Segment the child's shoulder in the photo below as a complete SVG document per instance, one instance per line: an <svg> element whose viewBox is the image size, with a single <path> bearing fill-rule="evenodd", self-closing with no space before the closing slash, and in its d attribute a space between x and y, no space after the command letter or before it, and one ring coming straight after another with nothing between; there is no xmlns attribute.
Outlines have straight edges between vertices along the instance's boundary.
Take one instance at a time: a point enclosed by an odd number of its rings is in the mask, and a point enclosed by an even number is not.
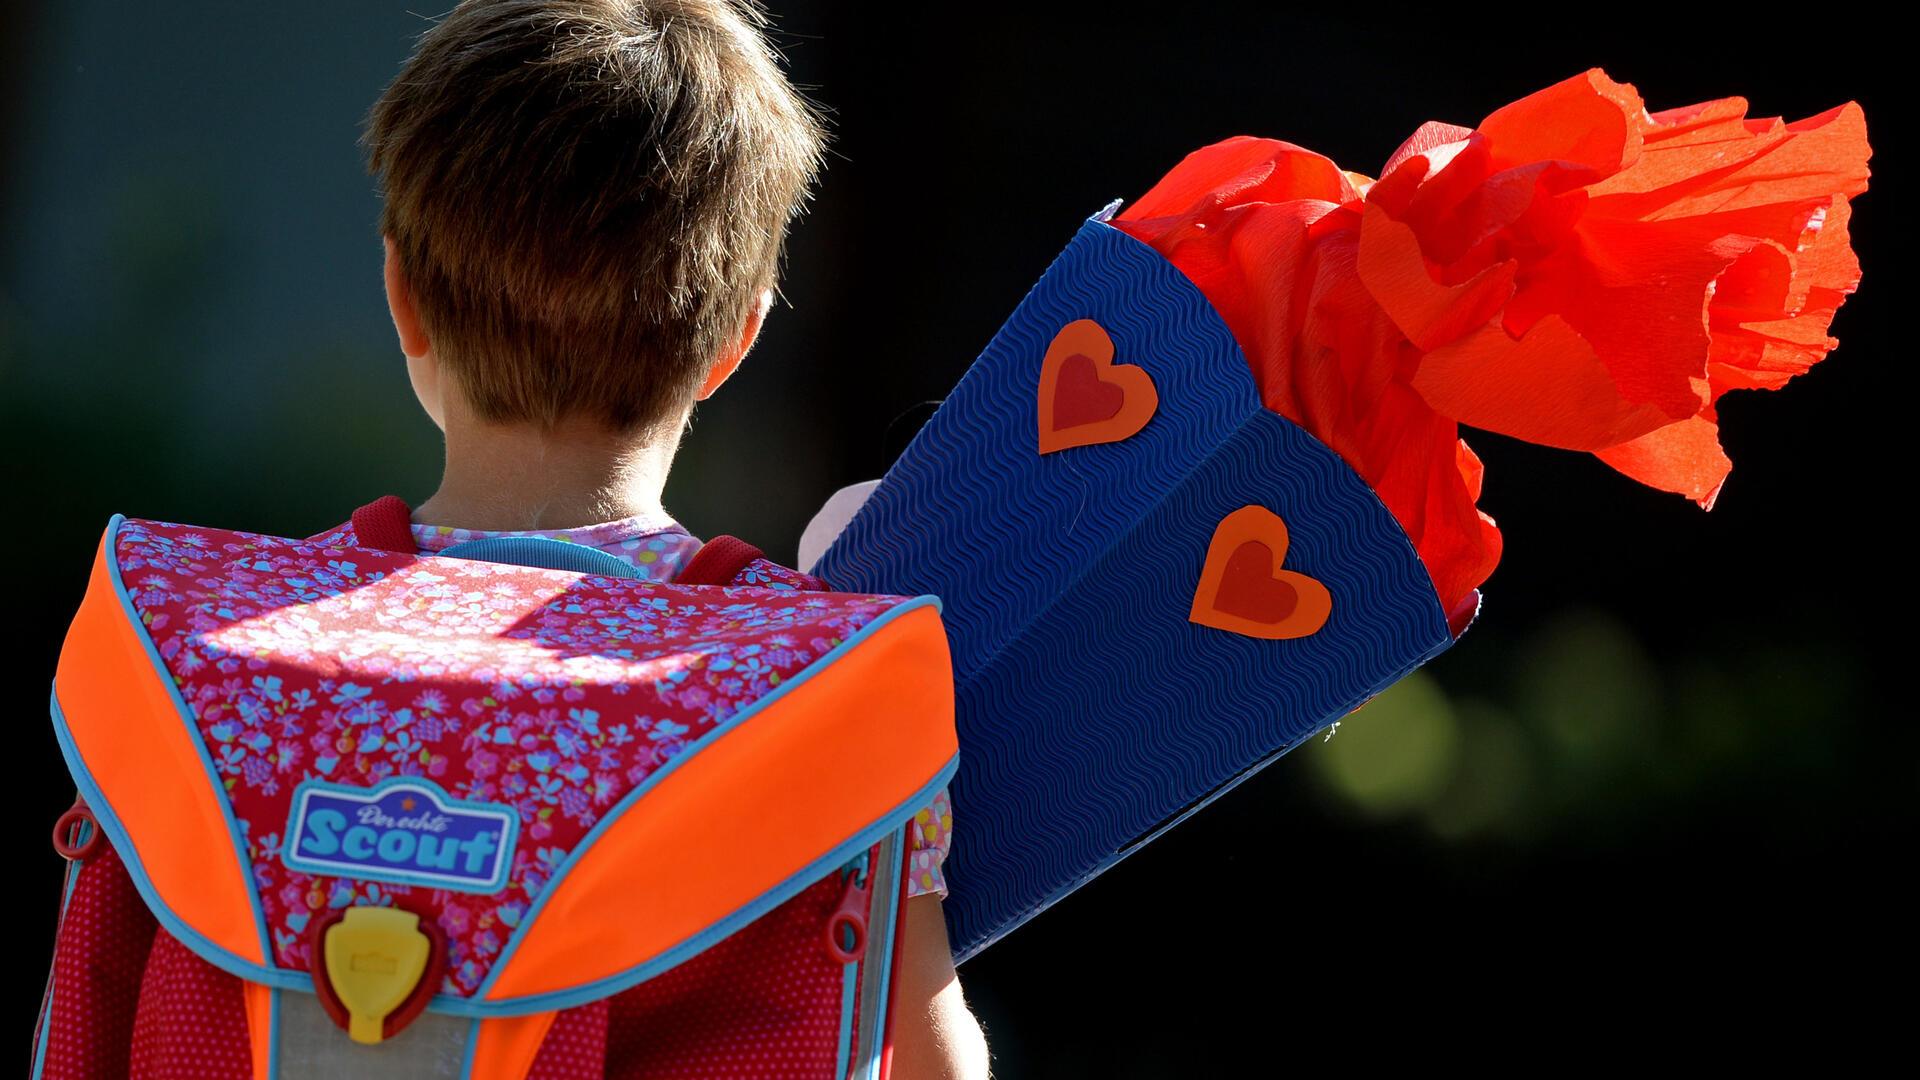
<svg viewBox="0 0 1920 1080"><path fill-rule="evenodd" d="M657 582L673 582L705 544L677 522L666 518L638 517L575 528L552 530L482 530L408 522L415 549L429 555L475 540L515 537L541 538L593 547L616 557L638 570L644 579ZM762 556L747 561L732 584L766 588L815 591L828 588L819 578L794 570ZM312 542L328 546L360 544L353 520L348 521L308 538Z"/></svg>

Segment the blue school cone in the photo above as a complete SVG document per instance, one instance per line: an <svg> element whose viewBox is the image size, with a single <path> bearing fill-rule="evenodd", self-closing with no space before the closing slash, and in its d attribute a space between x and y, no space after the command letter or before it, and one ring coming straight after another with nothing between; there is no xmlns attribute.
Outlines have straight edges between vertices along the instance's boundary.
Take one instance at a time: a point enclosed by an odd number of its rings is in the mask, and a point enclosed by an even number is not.
<svg viewBox="0 0 1920 1080"><path fill-rule="evenodd" d="M952 786L958 838L947 865L949 925L957 960L970 957L1450 646L1454 639L1429 577L1403 530L1366 484L1328 447L1262 406L1246 360L1230 331L1200 291L1157 251L1106 224L1112 208L1088 222L1043 276L813 570L838 589L941 596L953 652L962 764Z"/></svg>

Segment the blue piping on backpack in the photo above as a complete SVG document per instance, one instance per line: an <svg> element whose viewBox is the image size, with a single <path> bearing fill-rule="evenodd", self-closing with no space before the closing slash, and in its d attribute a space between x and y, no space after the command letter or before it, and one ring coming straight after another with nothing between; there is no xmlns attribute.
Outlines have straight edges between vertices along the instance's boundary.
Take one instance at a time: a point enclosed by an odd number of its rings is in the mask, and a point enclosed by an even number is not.
<svg viewBox="0 0 1920 1080"><path fill-rule="evenodd" d="M268 1059L266 1074L269 1079L279 1076L281 1061L282 994L286 992L274 987L270 992L269 1025L270 1034L269 1038Z"/></svg>
<svg viewBox="0 0 1920 1080"><path fill-rule="evenodd" d="M741 909L648 962L627 971L572 989L491 1002L438 993L428 1006L438 1014L473 1017L521 1015L587 1003L643 982L689 959L785 901L833 867L845 864L895 827L894 820L928 802L950 780L958 765L957 754L928 782L865 829ZM161 926L192 951L214 965L250 981L282 990L313 992L311 975L288 969L258 965L235 956L205 938L162 903L158 893L137 860L123 860L130 878ZM75 780L108 838L120 850L133 851L128 834L82 763L69 735L56 695L50 701L57 741Z"/></svg>
<svg viewBox="0 0 1920 1080"><path fill-rule="evenodd" d="M542 912L547 901L557 890L558 885L591 848L592 844L649 791L684 763L693 759L700 750L806 682L810 677L861 644L891 622L911 611L928 606L940 611L940 601L934 597L919 597L905 602L883 613L853 635L825 653L793 679L787 680L695 741L649 776L612 807L574 847L528 910L490 969L488 976L474 992L473 998L485 998L510 961L519 944ZM853 851L839 857L816 860L820 877L826 870L851 860ZM658 958L663 960L700 938L696 936ZM552 994L541 994L510 1000L527 1002L548 998ZM955 765L951 760L941 772L949 776ZM929 797L938 790L938 785L931 785ZM634 978L626 986L642 981ZM869 846L872 840L855 848ZM541 1009L556 1007L542 1004ZM708 942L693 951L707 947Z"/></svg>
<svg viewBox="0 0 1920 1080"><path fill-rule="evenodd" d="M460 1076L470 1078L474 1069L477 1058L480 1023L477 1019L470 1023Z"/></svg>
<svg viewBox="0 0 1920 1080"><path fill-rule="evenodd" d="M860 969L865 965L863 961L843 964L843 982L841 1000L841 1016L834 1077L847 1077L854 1034L854 1014L856 999L856 990Z"/></svg>
<svg viewBox="0 0 1920 1080"><path fill-rule="evenodd" d="M786 900L833 867L844 864L894 827L892 820L925 804L950 780L957 767L957 754L928 783L865 829L738 911L649 961L625 972L568 990L491 1002L440 993L430 1001L429 1008L438 1014L473 1017L521 1015L587 1003L643 982L689 959ZM260 965L237 957L216 945L170 911L138 861L130 858L123 863L134 885L162 927L202 959L242 978L280 990L313 992L311 975L289 969ZM69 769L99 824L117 850L135 851L126 831L81 760L68 731L56 694L50 700L56 738ZM804 680L803 676L782 685L787 686Z"/></svg>
<svg viewBox="0 0 1920 1080"><path fill-rule="evenodd" d="M43 1002L38 1036L30 1077L37 1080L43 1075L56 985L55 975L50 964L47 987ZM84 861L76 861L69 864L63 887L59 923L64 923ZM78 828L84 832L76 838L76 844L84 844L94 825L83 821Z"/></svg>
<svg viewBox="0 0 1920 1080"><path fill-rule="evenodd" d="M211 941L176 915L163 903L157 890L148 877L127 832L99 787L87 771L69 732L56 692L50 701L56 739L74 780L99 825L117 851L134 855L131 859L123 856L123 865L136 889L163 928L200 957L221 968L251 981L298 989L303 981L311 991L311 978L280 969L260 965L233 955Z"/></svg>
<svg viewBox="0 0 1920 1080"><path fill-rule="evenodd" d="M906 815L927 804L951 779L959 762L957 754L925 785L860 832L747 905L649 961L627 971L569 989L484 1003L481 1013L450 1006L440 1011L461 1015L511 1015L571 1007L603 998L645 981L687 961L785 901L902 825ZM493 970L497 973L506 959L504 952ZM454 999L472 1007L466 999Z"/></svg>
<svg viewBox="0 0 1920 1080"><path fill-rule="evenodd" d="M195 722L194 716L154 644L125 586L117 556L117 537L126 518L116 513L110 520L103 542L103 556L115 595L153 669L160 675L168 696L173 703L205 771L206 778L215 793L224 791L223 782ZM262 957L267 958L274 956L274 946L257 893L251 886L251 858L229 801L222 796L217 802L247 888L247 898L259 937ZM125 829L108 831L117 849L123 853L136 850L127 844ZM61 715L56 728L65 729L65 720ZM90 795L88 801L91 808L99 806ZM131 870L134 860L122 859Z"/></svg>
<svg viewBox="0 0 1920 1080"><path fill-rule="evenodd" d="M866 1070L871 1080L879 1080L882 1057L881 1043L884 1039L890 1002L890 981L894 940L900 930L897 924L905 901L904 896L908 883L904 876L899 883L901 895L890 898L883 917L883 933L879 940L883 942L887 953L886 961L878 967L879 988L875 999L877 1005L871 1026L872 1036L866 1048Z"/></svg>

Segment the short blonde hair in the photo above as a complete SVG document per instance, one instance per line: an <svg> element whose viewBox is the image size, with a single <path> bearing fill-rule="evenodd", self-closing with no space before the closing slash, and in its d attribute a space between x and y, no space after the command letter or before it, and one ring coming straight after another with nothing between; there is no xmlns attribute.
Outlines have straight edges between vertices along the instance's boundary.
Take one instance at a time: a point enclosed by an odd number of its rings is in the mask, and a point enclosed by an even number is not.
<svg viewBox="0 0 1920 1080"><path fill-rule="evenodd" d="M364 140L386 198L380 228L392 241L437 354L483 418L545 423L583 412L621 429L672 422L690 404L716 356L736 340L759 293L776 281L787 226L801 209L821 163L824 134L818 115L787 81L764 34L767 20L757 4L719 0L466 0L427 31L369 115Z"/></svg>

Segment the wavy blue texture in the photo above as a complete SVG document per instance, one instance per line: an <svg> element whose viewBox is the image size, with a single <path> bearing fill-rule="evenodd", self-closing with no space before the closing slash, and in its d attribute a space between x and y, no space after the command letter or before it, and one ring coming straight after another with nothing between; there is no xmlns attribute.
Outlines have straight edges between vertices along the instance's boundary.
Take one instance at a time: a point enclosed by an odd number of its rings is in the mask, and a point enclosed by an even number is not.
<svg viewBox="0 0 1920 1080"><path fill-rule="evenodd" d="M1260 405L1248 366L1230 332L1197 289L1154 250L1099 222L1089 222L1030 293L815 570L838 589L940 594L955 661L962 765L952 790L959 838L947 862L949 923L957 958L970 956L1284 751L1345 714L1452 643L1428 576L1398 524L1359 477L1324 445ZM1191 624L1186 616L1215 525L1244 505L1263 505L1287 521L1291 544L1283 565L1322 580L1334 596L1334 615L1314 636L1269 642ZM1145 367L1159 390L1160 411L1138 435L1119 443L1037 454L1036 381L1047 344L1065 323L1090 316L1116 341L1115 361Z"/></svg>
<svg viewBox="0 0 1920 1080"><path fill-rule="evenodd" d="M956 678L962 684L997 651L1020 637L1033 615L1087 572L1086 549L1098 549L1146 515L1210 457L1221 438L1260 408L1239 349L1204 297L1152 249L1105 225L1090 222L1024 300L813 571L839 589L867 580L916 578L944 599L964 594L963 612L946 613ZM1083 317L1096 317L1116 344L1115 362L1141 366L1155 379L1160 411L1139 434L1126 441L1037 456L1037 378L1047 346L1064 324Z"/></svg>

